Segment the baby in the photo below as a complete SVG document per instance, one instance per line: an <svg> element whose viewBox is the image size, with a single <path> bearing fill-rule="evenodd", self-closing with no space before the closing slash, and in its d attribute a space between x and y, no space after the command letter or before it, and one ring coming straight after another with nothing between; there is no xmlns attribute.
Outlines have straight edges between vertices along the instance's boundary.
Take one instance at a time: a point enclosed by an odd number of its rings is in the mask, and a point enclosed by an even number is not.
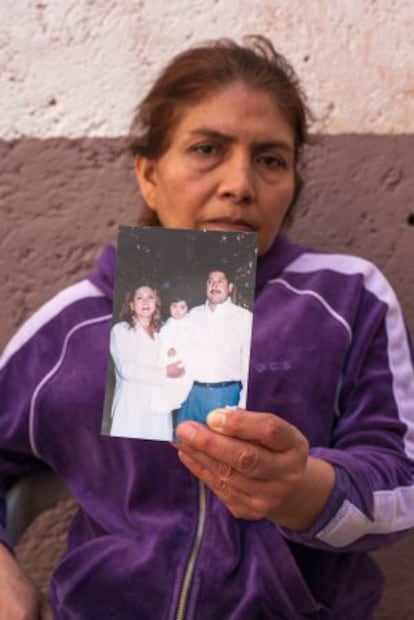
<svg viewBox="0 0 414 620"><path fill-rule="evenodd" d="M165 352L165 347L168 347L166 354L168 358L168 363L176 362L183 364L177 351L177 347L182 354L182 349L188 345L188 306L187 301L179 296L175 296L171 302L169 308L170 316L162 328L160 333L162 345Z"/></svg>
<svg viewBox="0 0 414 620"><path fill-rule="evenodd" d="M189 365L189 360L191 353L191 344L188 313L189 309L188 304L183 295L175 294L170 303L169 310L170 316L160 330L161 347L160 356L160 363L164 366L172 363L176 363L185 369L185 374L179 378L167 378L165 385L154 390L152 401L153 410L159 412L170 412L178 409L187 397L192 385L192 381Z"/></svg>

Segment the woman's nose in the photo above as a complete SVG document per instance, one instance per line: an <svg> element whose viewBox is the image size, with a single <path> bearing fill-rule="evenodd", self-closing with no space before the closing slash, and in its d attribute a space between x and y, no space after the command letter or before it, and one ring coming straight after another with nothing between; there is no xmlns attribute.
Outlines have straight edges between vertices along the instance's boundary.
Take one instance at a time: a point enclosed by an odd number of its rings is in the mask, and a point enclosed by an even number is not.
<svg viewBox="0 0 414 620"><path fill-rule="evenodd" d="M222 170L222 178L220 186L220 193L222 197L229 198L238 203L248 203L252 201L255 193L253 172L250 158L244 155L233 155L226 163Z"/></svg>

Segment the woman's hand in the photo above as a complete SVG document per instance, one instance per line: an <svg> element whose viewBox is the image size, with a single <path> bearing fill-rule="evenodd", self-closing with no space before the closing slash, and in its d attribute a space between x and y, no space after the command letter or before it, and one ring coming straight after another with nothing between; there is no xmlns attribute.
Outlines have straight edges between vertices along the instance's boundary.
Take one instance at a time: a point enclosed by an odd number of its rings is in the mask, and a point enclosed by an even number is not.
<svg viewBox="0 0 414 620"><path fill-rule="evenodd" d="M274 414L251 412L241 410L217 409L210 413L207 419L208 427L191 421L180 424L176 432L181 441L175 445L182 463L199 478L225 503L232 514L237 518L252 519L267 518L283 526L299 531L307 530L321 513L335 482L335 470L329 463L309 456L308 441L298 429Z"/></svg>
<svg viewBox="0 0 414 620"><path fill-rule="evenodd" d="M185 373L185 369L182 363L183 362L177 361L179 362L172 363L166 366L166 373L167 377L172 378L177 378L182 377Z"/></svg>
<svg viewBox="0 0 414 620"><path fill-rule="evenodd" d="M0 620L53 620L52 612L49 605L41 593L23 572L10 552L4 545L0 543Z"/></svg>

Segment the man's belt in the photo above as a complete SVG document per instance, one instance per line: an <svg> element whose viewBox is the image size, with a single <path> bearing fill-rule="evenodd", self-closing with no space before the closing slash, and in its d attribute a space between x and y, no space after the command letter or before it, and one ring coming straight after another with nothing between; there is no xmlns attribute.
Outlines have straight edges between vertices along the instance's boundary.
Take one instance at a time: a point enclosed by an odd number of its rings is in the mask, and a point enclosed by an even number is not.
<svg viewBox="0 0 414 620"><path fill-rule="evenodd" d="M241 382L239 381L234 380L232 381L228 381L209 383L194 381L194 385L201 386L199 387L216 388L221 388L233 385L237 385L241 386Z"/></svg>

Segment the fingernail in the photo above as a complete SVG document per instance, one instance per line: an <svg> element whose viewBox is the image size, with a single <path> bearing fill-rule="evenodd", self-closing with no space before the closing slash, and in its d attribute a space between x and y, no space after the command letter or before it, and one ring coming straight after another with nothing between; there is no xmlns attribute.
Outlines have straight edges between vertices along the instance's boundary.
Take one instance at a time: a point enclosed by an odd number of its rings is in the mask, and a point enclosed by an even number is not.
<svg viewBox="0 0 414 620"><path fill-rule="evenodd" d="M187 422L182 424L177 427L177 434L182 440L193 441L195 437L196 433L196 427L192 425L193 424Z"/></svg>
<svg viewBox="0 0 414 620"><path fill-rule="evenodd" d="M224 427L226 423L226 413L221 410L215 410L211 412L210 412L207 417L207 422L209 427L219 429Z"/></svg>

